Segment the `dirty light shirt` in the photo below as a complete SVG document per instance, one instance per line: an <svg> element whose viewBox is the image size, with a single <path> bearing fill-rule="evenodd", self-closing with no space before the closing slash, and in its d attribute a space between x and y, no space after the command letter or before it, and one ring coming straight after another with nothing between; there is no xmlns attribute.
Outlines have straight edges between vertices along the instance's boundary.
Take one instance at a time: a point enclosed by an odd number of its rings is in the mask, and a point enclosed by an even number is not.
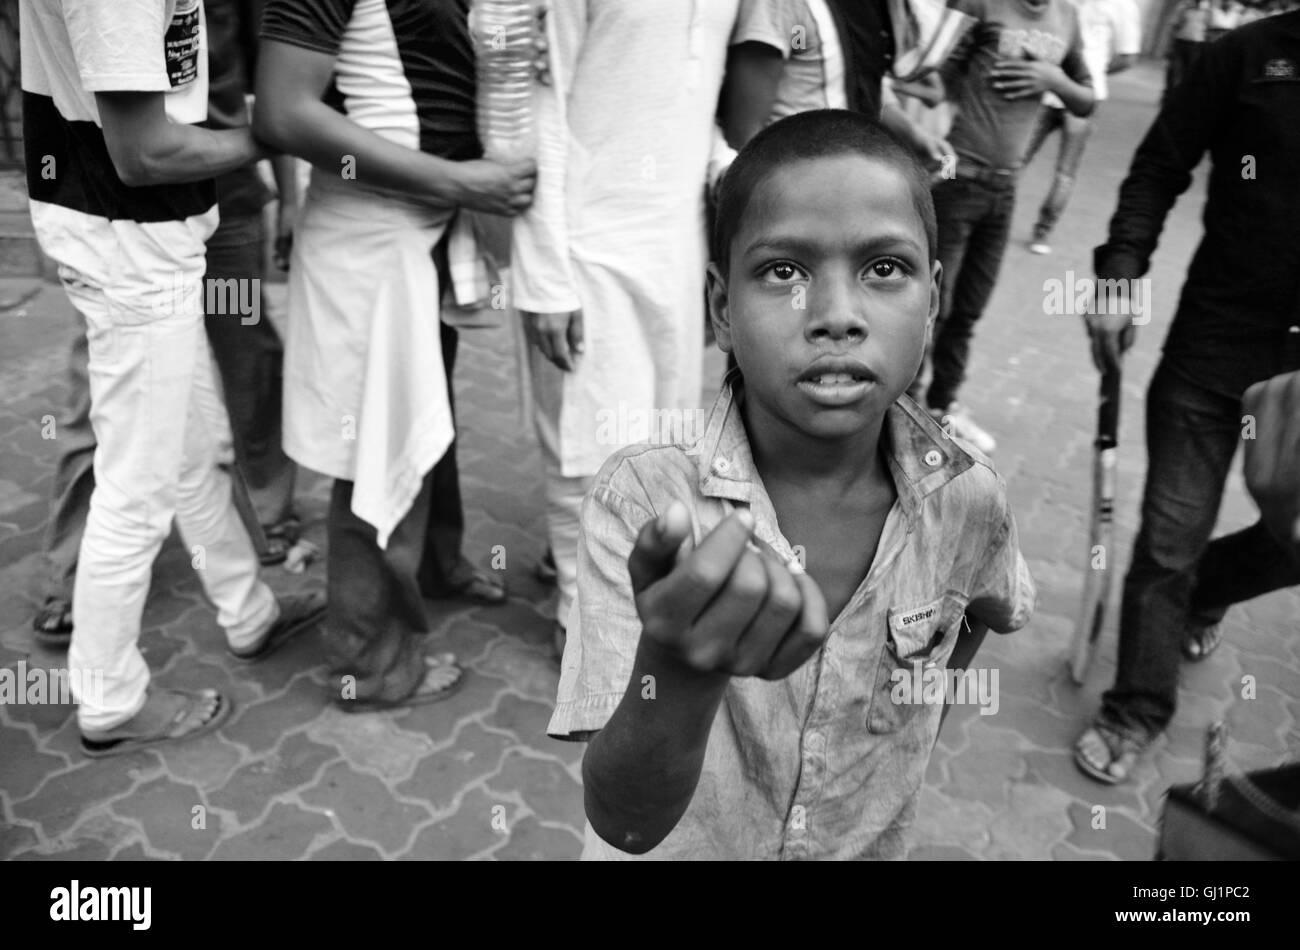
<svg viewBox="0 0 1300 950"><path fill-rule="evenodd" d="M680 823L646 859L901 858L941 716L941 706L895 704L891 699L895 670L914 675L913 663L945 665L963 625L963 611L1000 633L1019 629L1029 620L1035 597L1002 481L985 460L951 439L909 400L903 398L888 413L881 440L898 493L867 577L834 622L824 649L783 682L733 678L713 723L699 785ZM692 445L639 445L624 449L607 460L584 504L578 568L578 594L549 735L583 740L606 725L629 681L640 631L626 562L640 528L678 498L691 508L696 542L728 515L728 505L751 507L758 536L788 557L801 537L784 538L754 465L736 397L729 386L721 393L702 438ZM633 859L599 839L588 823L584 859Z"/></svg>

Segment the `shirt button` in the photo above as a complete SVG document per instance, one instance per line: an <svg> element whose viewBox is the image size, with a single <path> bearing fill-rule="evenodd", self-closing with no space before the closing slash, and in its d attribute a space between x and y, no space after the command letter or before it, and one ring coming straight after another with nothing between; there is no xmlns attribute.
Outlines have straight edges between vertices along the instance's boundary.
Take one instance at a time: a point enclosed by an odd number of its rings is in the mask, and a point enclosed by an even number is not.
<svg viewBox="0 0 1300 950"><path fill-rule="evenodd" d="M936 450L932 449L925 454L924 459L925 464L931 467L938 466L942 460L942 455Z"/></svg>
<svg viewBox="0 0 1300 950"><path fill-rule="evenodd" d="M725 475L731 470L731 464L727 458L723 457L719 457L712 463L712 471L716 474L721 475Z"/></svg>

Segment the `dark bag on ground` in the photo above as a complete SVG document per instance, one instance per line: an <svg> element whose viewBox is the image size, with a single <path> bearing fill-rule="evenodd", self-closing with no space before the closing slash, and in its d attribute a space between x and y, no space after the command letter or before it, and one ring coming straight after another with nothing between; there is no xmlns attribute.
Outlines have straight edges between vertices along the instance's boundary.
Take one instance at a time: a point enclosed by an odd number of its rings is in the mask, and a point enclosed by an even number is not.
<svg viewBox="0 0 1300 950"><path fill-rule="evenodd" d="M1168 793L1162 816L1156 856L1157 860L1223 861L1228 860L1300 860L1300 761L1273 768L1245 773L1229 773L1225 750L1226 740L1222 724L1214 724L1207 735L1206 770L1201 782L1171 787Z"/></svg>

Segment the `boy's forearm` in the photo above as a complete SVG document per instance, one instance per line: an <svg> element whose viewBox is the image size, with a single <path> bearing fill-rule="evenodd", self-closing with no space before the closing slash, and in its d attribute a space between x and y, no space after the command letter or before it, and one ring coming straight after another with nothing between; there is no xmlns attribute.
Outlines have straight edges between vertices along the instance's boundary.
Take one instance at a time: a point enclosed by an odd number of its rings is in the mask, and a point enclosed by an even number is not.
<svg viewBox="0 0 1300 950"><path fill-rule="evenodd" d="M688 808L699 780L710 730L730 678L724 674L698 674L683 670L643 636L626 693L605 727L591 740L582 764L586 813L596 833L610 845L628 853L643 854L657 846L671 832Z"/></svg>
<svg viewBox="0 0 1300 950"><path fill-rule="evenodd" d="M947 669L966 671L971 668L971 664L989 630L988 626L976 619L972 619L969 614L964 618L962 629L947 663ZM940 717L940 732L951 707L951 703L945 703Z"/></svg>

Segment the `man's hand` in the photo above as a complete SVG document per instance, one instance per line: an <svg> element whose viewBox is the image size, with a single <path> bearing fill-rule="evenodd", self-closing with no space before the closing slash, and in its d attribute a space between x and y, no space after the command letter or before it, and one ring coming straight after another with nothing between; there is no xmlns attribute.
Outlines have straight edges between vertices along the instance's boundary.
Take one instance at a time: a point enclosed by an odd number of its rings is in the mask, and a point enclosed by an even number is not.
<svg viewBox="0 0 1300 950"><path fill-rule="evenodd" d="M563 371L570 372L576 369L578 357L584 352L584 335L582 310L572 312L550 313L521 312L524 320L526 338L549 360Z"/></svg>
<svg viewBox="0 0 1300 950"><path fill-rule="evenodd" d="M914 147L932 176L932 182L943 177L945 171L955 170L957 162L955 150L945 138L932 134L916 126L915 133Z"/></svg>
<svg viewBox="0 0 1300 950"><path fill-rule="evenodd" d="M1244 472L1248 490L1259 506L1266 526L1283 545L1300 555L1300 371L1278 376L1250 387L1243 396L1243 412L1254 417L1255 438L1245 440Z"/></svg>
<svg viewBox="0 0 1300 950"><path fill-rule="evenodd" d="M791 571L772 554L760 553L751 540L754 520L747 510L738 511L717 525L697 547L680 557L679 552L692 530L686 506L676 501L667 510L642 528L628 562L637 609L643 625L643 646L647 639L662 656L693 672L780 679L794 672L823 645L829 629L826 603L815 582L802 571Z"/></svg>
<svg viewBox="0 0 1300 950"><path fill-rule="evenodd" d="M1108 292L1094 298L1093 305L1084 318L1090 339L1093 362L1100 373L1117 367L1123 354L1131 347L1135 339L1136 329L1128 299L1128 285L1126 281L1111 282L1119 287L1114 293Z"/></svg>
<svg viewBox="0 0 1300 950"><path fill-rule="evenodd" d="M991 85L1006 99L1016 99L1031 96L1041 96L1044 92L1055 91L1066 78L1060 67L1042 60L1032 58L1021 60L1000 60L995 63L991 76Z"/></svg>
<svg viewBox="0 0 1300 950"><path fill-rule="evenodd" d="M483 159L457 163L455 176L457 185L453 198L456 204L476 210L511 217L528 209L532 204L537 172L536 162L530 159L503 163Z"/></svg>

